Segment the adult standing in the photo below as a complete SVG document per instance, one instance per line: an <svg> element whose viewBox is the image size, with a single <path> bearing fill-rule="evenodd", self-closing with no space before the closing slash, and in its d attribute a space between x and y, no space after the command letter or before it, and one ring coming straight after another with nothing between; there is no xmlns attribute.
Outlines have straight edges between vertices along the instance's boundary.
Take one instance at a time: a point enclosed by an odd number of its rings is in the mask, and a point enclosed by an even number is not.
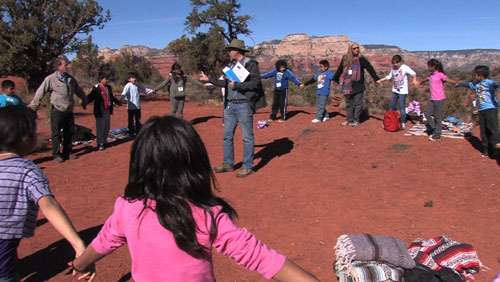
<svg viewBox="0 0 500 282"><path fill-rule="evenodd" d="M55 161L60 163L69 159L72 148L72 139L74 131L74 116L73 109L75 104L73 95L77 95L82 101L82 107L86 109L87 98L75 78L71 76L68 72L70 61L66 56L62 55L56 58L54 62L55 72L46 77L36 92L34 98L28 106L36 111L39 108L41 100L45 95L49 95L51 107L50 113L52 148L52 153ZM62 152L60 150L62 138Z"/></svg>
<svg viewBox="0 0 500 282"><path fill-rule="evenodd" d="M232 68L238 63L244 66L249 73L244 82L234 82L226 78L222 79L211 79L202 73L199 79L203 82L209 82L217 86L225 89L225 99L226 103L224 111L224 163L214 169L216 173L230 172L234 171L234 145L233 140L236 127L239 123L242 131L244 148L243 159L243 167L236 173L237 177L245 177L253 173L254 147L253 116L257 108L265 106L265 98L261 81L259 67L257 61L251 59L246 56L247 50L243 41L234 38L226 48L232 61L228 67Z"/></svg>
<svg viewBox="0 0 500 282"><path fill-rule="evenodd" d="M334 76L333 80L339 84L341 91L345 96L346 100L346 108L347 114L346 121L341 124L344 126L351 126L355 127L359 125L360 117L364 107L365 78L364 75L366 69L374 81L378 81L380 79L372 65L365 57L361 55L359 44L354 43L349 45L346 55L343 56Z"/></svg>
<svg viewBox="0 0 500 282"><path fill-rule="evenodd" d="M183 118L183 111L185 102L186 94L186 87L187 77L182 69L181 65L177 62L172 65L170 73L168 79L163 82L154 89L155 92L165 87L166 87L170 95L171 107L171 115L179 118Z"/></svg>
<svg viewBox="0 0 500 282"><path fill-rule="evenodd" d="M100 74L98 80L99 80L98 84L93 87L88 97L88 103L94 102L94 107L93 111L96 121L96 133L97 149L101 151L105 149L110 129L110 119L113 112L113 108L114 104L121 105L121 103L118 99L114 97L113 93L112 88L108 83L108 78L106 74Z"/></svg>

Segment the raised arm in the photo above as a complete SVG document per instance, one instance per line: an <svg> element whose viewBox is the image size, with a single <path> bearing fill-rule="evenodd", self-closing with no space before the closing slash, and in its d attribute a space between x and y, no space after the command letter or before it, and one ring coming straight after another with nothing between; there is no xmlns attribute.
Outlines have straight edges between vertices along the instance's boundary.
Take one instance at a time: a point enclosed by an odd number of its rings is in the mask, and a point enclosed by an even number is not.
<svg viewBox="0 0 500 282"><path fill-rule="evenodd" d="M340 62L338 67L335 72L333 79L334 82L339 83L340 79L340 77L344 69L344 57L343 57Z"/></svg>
<svg viewBox="0 0 500 282"><path fill-rule="evenodd" d="M276 70L272 70L274 71L270 71L263 74L261 74L261 78L264 79L266 79L274 77L276 74Z"/></svg>
<svg viewBox="0 0 500 282"><path fill-rule="evenodd" d="M214 246L216 250L231 258L240 265L251 271L255 271L259 273L266 279L274 279L278 281L302 281L306 282L318 281L314 276L308 273L292 262L286 259L286 257L269 248L247 230L236 226L226 213L219 213L216 218L217 230L218 228L217 236L214 242Z"/></svg>
<svg viewBox="0 0 500 282"><path fill-rule="evenodd" d="M45 95L49 92L50 92L50 84L49 79L46 78L42 83L37 90L33 99L29 105L29 107L35 110L39 108L41 101Z"/></svg>
<svg viewBox="0 0 500 282"><path fill-rule="evenodd" d="M301 85L301 82L295 75L291 70L287 70L286 73L288 74L288 78L297 86Z"/></svg>
<svg viewBox="0 0 500 282"><path fill-rule="evenodd" d="M376 81L380 80L380 79L371 63L364 57L362 57L363 63L364 61L364 66L374 81Z"/></svg>

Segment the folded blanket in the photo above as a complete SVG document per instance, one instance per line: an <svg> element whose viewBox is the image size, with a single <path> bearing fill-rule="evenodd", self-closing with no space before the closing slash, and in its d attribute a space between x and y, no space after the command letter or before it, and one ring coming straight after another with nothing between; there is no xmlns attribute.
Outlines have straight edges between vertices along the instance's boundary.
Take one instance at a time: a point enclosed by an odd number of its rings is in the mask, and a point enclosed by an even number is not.
<svg viewBox="0 0 500 282"><path fill-rule="evenodd" d="M352 266L352 261L375 261L387 263L401 268L410 269L415 267L415 262L409 254L404 242L396 238L381 236L375 236L367 234L361 234L357 235L341 235L337 240L335 251L336 258L335 267L336 273L349 271Z"/></svg>
<svg viewBox="0 0 500 282"><path fill-rule="evenodd" d="M337 272L337 275L339 282L397 282L401 281L404 274L404 269L387 264L379 262L366 262L354 261L349 271L343 271Z"/></svg>
<svg viewBox="0 0 500 282"><path fill-rule="evenodd" d="M431 269L436 271L445 268L451 269L461 274L464 280L469 279L473 273L474 274L480 271L482 264L478 257L477 253L471 245L451 240L445 236L441 236L426 240L413 242L409 247L408 251L417 263L426 266Z"/></svg>

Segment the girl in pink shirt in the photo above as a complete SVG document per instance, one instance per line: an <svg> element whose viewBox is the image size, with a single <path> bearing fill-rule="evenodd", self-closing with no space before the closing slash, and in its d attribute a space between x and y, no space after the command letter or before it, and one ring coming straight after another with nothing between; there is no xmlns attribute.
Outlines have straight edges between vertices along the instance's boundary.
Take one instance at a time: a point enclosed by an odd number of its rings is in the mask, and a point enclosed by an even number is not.
<svg viewBox="0 0 500 282"><path fill-rule="evenodd" d="M237 212L224 200L214 195L215 181L206 149L201 139L191 125L174 117L153 117L144 125L133 144L130 163L129 180L123 196L116 200L113 213L107 220L100 232L83 254L71 264L75 272L85 273L93 263L127 243L132 261L131 271L134 281L215 281L211 253L212 249L224 254L249 270L258 272L266 279L275 279L281 281L318 281L314 276L308 273L279 253L269 248L252 235L248 230L236 226L233 221Z"/></svg>
<svg viewBox="0 0 500 282"><path fill-rule="evenodd" d="M429 86L431 98L426 114L427 118L427 124L430 141L436 141L440 139L442 130L443 110L446 98L444 87L445 82L456 84L457 82L448 78L441 62L435 59L430 59L427 64L431 75L426 79L421 82L421 84L429 81Z"/></svg>

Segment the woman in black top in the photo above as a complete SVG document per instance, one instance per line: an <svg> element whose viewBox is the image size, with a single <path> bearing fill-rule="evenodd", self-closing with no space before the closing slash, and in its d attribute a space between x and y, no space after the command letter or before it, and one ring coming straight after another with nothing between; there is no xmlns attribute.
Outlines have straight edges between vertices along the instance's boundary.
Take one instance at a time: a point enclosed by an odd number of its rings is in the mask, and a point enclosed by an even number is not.
<svg viewBox="0 0 500 282"><path fill-rule="evenodd" d="M350 45L346 55L344 55L337 70L333 79L335 82L339 83L341 91L345 96L346 100L346 108L347 116L346 121L342 123L343 127L349 125L355 127L359 125L360 117L363 107L364 101L365 81L364 74L366 69L374 81L378 81L379 77L370 62L365 57L360 54L360 46L355 43Z"/></svg>

